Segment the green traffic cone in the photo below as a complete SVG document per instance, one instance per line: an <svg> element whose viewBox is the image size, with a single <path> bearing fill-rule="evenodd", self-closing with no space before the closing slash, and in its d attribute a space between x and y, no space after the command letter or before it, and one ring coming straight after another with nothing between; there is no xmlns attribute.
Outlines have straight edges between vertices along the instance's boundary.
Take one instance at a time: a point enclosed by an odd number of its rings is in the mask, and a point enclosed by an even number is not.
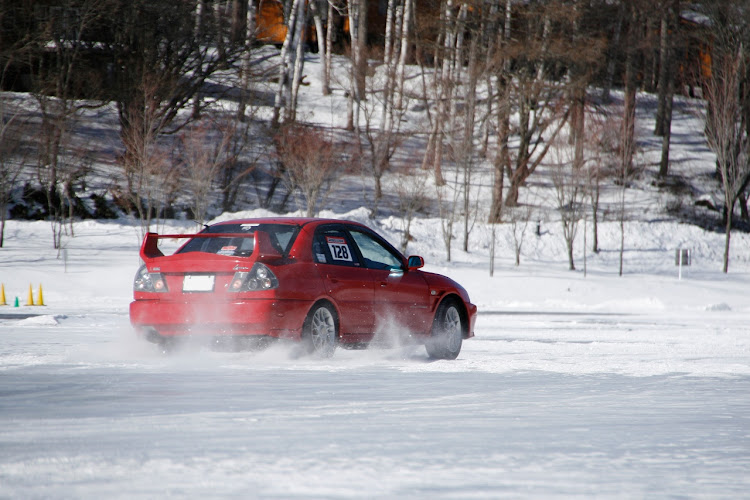
<svg viewBox="0 0 750 500"><path fill-rule="evenodd" d="M19 307L19 298L17 297L15 297L14 307L17 308Z"/></svg>

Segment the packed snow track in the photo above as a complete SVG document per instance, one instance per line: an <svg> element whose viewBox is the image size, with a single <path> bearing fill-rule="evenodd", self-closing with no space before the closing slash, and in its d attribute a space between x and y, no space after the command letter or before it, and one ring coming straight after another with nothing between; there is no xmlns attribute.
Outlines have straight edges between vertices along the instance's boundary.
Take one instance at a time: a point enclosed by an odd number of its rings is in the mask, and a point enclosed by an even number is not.
<svg viewBox="0 0 750 500"><path fill-rule="evenodd" d="M125 315L102 313L15 318L10 313L0 320L0 494L5 498L151 498L162 497L329 498L567 498L572 497L625 498L642 497L741 498L750 490L750 338L747 334L748 313L708 313L689 315L537 312L519 313L496 311L479 315L476 338L466 341L458 360L430 362L423 347L340 351L331 360L293 359L287 346L277 344L263 351L224 352L197 341L168 356L133 335Z"/></svg>

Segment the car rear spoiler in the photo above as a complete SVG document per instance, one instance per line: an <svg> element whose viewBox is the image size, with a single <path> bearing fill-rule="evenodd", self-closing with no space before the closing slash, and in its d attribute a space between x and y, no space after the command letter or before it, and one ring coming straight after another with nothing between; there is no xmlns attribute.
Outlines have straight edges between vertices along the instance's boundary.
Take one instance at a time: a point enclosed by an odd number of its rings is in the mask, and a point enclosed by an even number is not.
<svg viewBox="0 0 750 500"><path fill-rule="evenodd" d="M145 263L152 259L164 256L163 252L158 248L158 239L181 239L204 238L254 238L253 253L248 257L257 260L272 260L282 258L282 255L271 242L269 234L266 232L257 230L252 233L207 233L185 234L159 234L150 232L146 233L145 237L141 246L140 255Z"/></svg>

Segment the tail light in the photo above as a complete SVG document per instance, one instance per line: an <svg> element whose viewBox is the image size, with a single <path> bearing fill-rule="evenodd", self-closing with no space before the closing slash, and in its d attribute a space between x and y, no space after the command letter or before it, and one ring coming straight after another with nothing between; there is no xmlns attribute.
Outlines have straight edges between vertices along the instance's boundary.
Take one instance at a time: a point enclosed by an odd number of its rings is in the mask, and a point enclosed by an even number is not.
<svg viewBox="0 0 750 500"><path fill-rule="evenodd" d="M139 268L136 274L134 281L134 291L139 292L153 292L160 293L168 291L166 281L161 273L150 273L145 265L144 265Z"/></svg>
<svg viewBox="0 0 750 500"><path fill-rule="evenodd" d="M255 263L249 272L236 272L229 284L228 289L229 292L235 292L256 291L273 289L278 287L278 280L272 271L265 265L261 263Z"/></svg>

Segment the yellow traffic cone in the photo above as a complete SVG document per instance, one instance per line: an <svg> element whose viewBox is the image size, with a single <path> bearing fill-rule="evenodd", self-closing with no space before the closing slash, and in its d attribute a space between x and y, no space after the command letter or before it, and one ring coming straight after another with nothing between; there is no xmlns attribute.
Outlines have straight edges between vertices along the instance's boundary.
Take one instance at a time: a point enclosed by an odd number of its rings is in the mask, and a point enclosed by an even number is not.
<svg viewBox="0 0 750 500"><path fill-rule="evenodd" d="M45 306L43 298L42 284L40 283L39 287L37 303L35 304L38 306Z"/></svg>
<svg viewBox="0 0 750 500"><path fill-rule="evenodd" d="M4 284L0 284L0 306L7 305Z"/></svg>
<svg viewBox="0 0 750 500"><path fill-rule="evenodd" d="M28 294L26 306L34 306L33 293L32 286L30 283Z"/></svg>

